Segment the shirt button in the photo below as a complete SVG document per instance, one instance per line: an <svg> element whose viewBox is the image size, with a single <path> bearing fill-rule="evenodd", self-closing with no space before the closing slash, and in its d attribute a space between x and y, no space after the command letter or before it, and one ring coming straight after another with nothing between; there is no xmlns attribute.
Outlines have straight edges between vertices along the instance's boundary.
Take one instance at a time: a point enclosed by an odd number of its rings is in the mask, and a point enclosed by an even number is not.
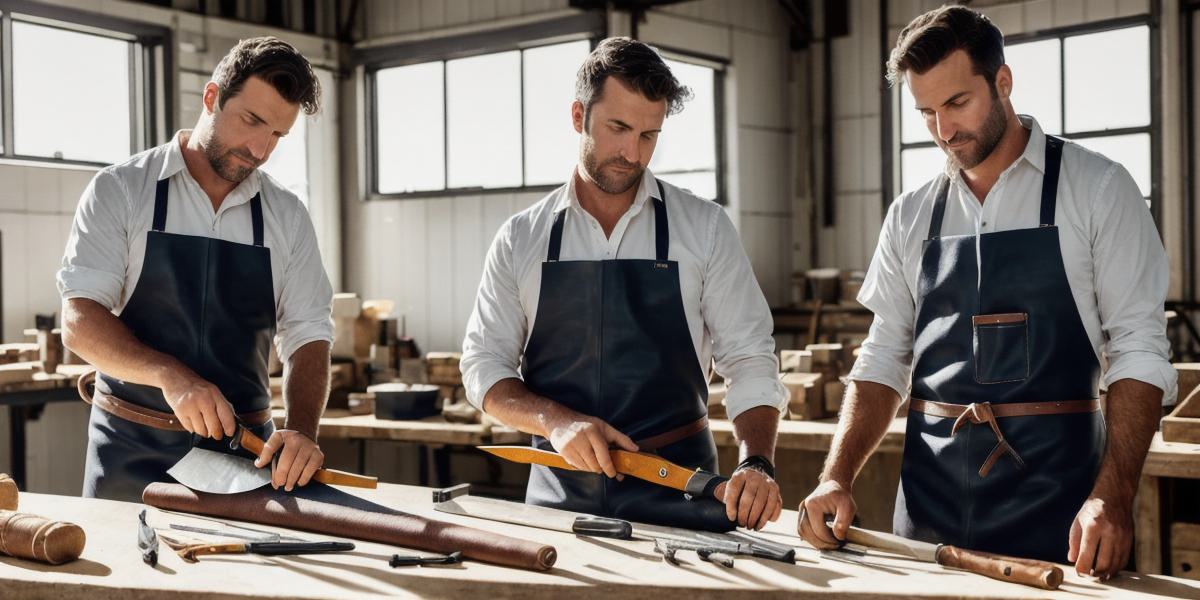
<svg viewBox="0 0 1200 600"><path fill-rule="evenodd" d="M983 227L985 227L989 224L985 221L983 221L982 224Z"/></svg>

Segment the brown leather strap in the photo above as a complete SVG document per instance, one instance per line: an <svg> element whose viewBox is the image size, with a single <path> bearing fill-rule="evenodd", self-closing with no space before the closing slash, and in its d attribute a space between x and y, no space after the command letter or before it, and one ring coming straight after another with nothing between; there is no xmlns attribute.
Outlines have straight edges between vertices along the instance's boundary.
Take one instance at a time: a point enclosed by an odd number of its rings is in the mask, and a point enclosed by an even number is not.
<svg viewBox="0 0 1200 600"><path fill-rule="evenodd" d="M93 389L97 371L90 371L79 378L77 385L80 396L86 403L94 405L108 413L119 418L142 425L162 430L187 432L174 414L155 410L131 403ZM264 424L271 419L271 409L267 409L239 414L238 418L245 424L256 426Z"/></svg>
<svg viewBox="0 0 1200 600"><path fill-rule="evenodd" d="M649 452L665 447L680 441L700 432L705 430L708 426L708 420L707 415L685 425L654 436L634 441L640 451Z"/></svg>
<svg viewBox="0 0 1200 600"><path fill-rule="evenodd" d="M996 436L997 443L979 470L980 477L986 477L1000 457L1005 454L1009 454L1020 468L1024 468L1025 462L1005 438L999 426L998 418L1021 416L1036 416L1058 414L1085 413L1100 410L1100 399L1036 403L1016 403L995 405L986 402L961 405L910 398L910 410L928 415L956 419L950 432L953 436L968 422L974 425L987 424Z"/></svg>

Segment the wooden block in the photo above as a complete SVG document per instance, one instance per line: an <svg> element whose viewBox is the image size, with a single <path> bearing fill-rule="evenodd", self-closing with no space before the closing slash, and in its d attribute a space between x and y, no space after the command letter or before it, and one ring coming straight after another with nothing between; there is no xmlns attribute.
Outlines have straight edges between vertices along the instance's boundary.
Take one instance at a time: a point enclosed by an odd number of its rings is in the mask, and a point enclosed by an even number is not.
<svg viewBox="0 0 1200 600"><path fill-rule="evenodd" d="M1177 522L1172 524L1170 532L1170 540L1171 544L1170 553L1172 569L1172 575L1189 579L1200 580L1200 524L1195 523Z"/></svg>
<svg viewBox="0 0 1200 600"><path fill-rule="evenodd" d="M351 414L358 415L374 414L375 400L375 395L372 393L349 393L347 399L348 410Z"/></svg>
<svg viewBox="0 0 1200 600"><path fill-rule="evenodd" d="M342 318L355 319L359 316L362 310L362 303L357 294L353 293L337 293L333 295L332 308L332 318L337 319Z"/></svg>
<svg viewBox="0 0 1200 600"><path fill-rule="evenodd" d="M1173 364L1178 374L1178 383L1179 397L1183 398L1189 395L1198 387L1200 387L1200 363L1175 363Z"/></svg>
<svg viewBox="0 0 1200 600"><path fill-rule="evenodd" d="M456 365L461 361L461 353L455 352L428 352L425 357L426 361L431 365L447 365L451 364Z"/></svg>
<svg viewBox="0 0 1200 600"><path fill-rule="evenodd" d="M355 358L355 349L356 345L355 334L355 329L356 317L349 318L345 317L341 318L334 318L334 340L331 350L332 358L351 359Z"/></svg>
<svg viewBox="0 0 1200 600"><path fill-rule="evenodd" d="M331 390L341 390L354 388L355 380L355 363L332 363L330 370L330 386Z"/></svg>
<svg viewBox="0 0 1200 600"><path fill-rule="evenodd" d="M371 344L368 356L371 364L377 369L386 369L392 366L394 361L390 346L382 346L378 344Z"/></svg>
<svg viewBox="0 0 1200 600"><path fill-rule="evenodd" d="M786 373L781 376L781 381L789 393L789 402L788 411L790 419L799 420L810 420L822 418L824 410L816 395L811 392L820 385L822 376L818 373Z"/></svg>
<svg viewBox="0 0 1200 600"><path fill-rule="evenodd" d="M398 377L401 381L409 383L428 383L427 371L427 367L424 360L419 358L403 358L399 360L399 368Z"/></svg>
<svg viewBox="0 0 1200 600"><path fill-rule="evenodd" d="M834 343L828 343L826 344L809 344L806 348L812 355L812 364L817 367L838 364L841 360L844 349L842 344Z"/></svg>
<svg viewBox="0 0 1200 600"><path fill-rule="evenodd" d="M823 389L823 409L827 415L838 415L845 390L844 385L840 379L836 379L831 381L825 381Z"/></svg>
<svg viewBox="0 0 1200 600"><path fill-rule="evenodd" d="M31 381L36 373L40 372L40 364L36 362L22 362L3 365L0 365L0 384L18 382Z"/></svg>
<svg viewBox="0 0 1200 600"><path fill-rule="evenodd" d="M4 473L0 473L0 510L5 510L14 511L18 509L18 499L19 493L15 481L8 475Z"/></svg>
<svg viewBox="0 0 1200 600"><path fill-rule="evenodd" d="M799 373L803 373L812 372L813 356L812 352L807 350L781 350L780 367L780 372Z"/></svg>
<svg viewBox="0 0 1200 600"><path fill-rule="evenodd" d="M478 409L464 401L464 402L447 403L443 408L442 413L446 421L453 423L480 423L482 415Z"/></svg>
<svg viewBox="0 0 1200 600"><path fill-rule="evenodd" d="M1194 443L1200 443L1200 386L1189 395L1177 404L1170 414L1163 418L1161 423L1163 440L1169 442Z"/></svg>

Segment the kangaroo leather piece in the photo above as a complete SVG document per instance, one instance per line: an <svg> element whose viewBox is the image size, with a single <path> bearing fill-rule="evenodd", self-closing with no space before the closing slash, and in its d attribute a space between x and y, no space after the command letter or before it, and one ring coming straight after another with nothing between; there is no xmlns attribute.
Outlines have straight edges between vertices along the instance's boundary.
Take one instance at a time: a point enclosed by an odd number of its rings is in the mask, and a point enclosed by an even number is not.
<svg viewBox="0 0 1200 600"><path fill-rule="evenodd" d="M558 557L554 547L397 511L316 482L287 492L266 487L238 494L212 494L195 491L180 484L156 482L147 486L143 493L143 503L168 510L214 516L381 543L443 554L459 551L467 558L495 564L532 570L548 570Z"/></svg>

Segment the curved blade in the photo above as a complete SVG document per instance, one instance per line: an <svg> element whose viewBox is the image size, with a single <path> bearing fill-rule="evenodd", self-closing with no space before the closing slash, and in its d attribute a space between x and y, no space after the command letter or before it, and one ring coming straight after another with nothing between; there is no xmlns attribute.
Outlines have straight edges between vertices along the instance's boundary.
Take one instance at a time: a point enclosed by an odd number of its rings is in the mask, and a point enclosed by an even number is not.
<svg viewBox="0 0 1200 600"><path fill-rule="evenodd" d="M252 460L200 448L193 448L172 467L166 472L184 485L194 490L218 494L233 494L254 490L271 482L271 470L267 468L256 468Z"/></svg>

